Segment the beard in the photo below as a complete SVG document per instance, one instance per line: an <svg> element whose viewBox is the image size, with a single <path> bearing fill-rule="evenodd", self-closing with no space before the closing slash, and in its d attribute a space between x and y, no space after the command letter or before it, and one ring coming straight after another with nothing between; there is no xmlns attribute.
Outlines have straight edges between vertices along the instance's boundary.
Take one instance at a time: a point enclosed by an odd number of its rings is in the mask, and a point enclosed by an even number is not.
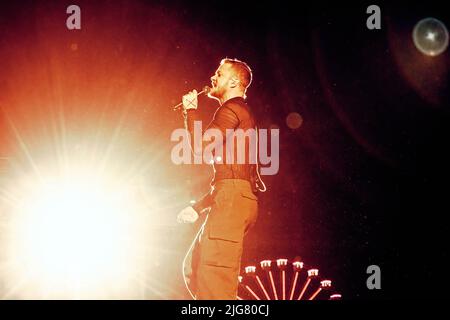
<svg viewBox="0 0 450 320"><path fill-rule="evenodd" d="M213 87L208 94L209 97L215 98L219 100L224 96L226 89L227 88L219 87Z"/></svg>

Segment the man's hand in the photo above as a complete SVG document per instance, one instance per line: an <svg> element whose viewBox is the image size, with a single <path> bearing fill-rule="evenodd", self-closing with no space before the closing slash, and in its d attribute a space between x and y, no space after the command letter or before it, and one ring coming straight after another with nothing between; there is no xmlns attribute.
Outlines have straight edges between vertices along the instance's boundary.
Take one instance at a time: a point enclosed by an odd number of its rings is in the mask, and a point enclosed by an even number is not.
<svg viewBox="0 0 450 320"><path fill-rule="evenodd" d="M189 206L185 208L178 214L177 218L177 222L180 223L194 223L198 218L199 217L197 212L190 206Z"/></svg>
<svg viewBox="0 0 450 320"><path fill-rule="evenodd" d="M197 98L198 94L196 90L194 90L190 92L182 97L183 108L184 110L197 109L198 105L198 100Z"/></svg>

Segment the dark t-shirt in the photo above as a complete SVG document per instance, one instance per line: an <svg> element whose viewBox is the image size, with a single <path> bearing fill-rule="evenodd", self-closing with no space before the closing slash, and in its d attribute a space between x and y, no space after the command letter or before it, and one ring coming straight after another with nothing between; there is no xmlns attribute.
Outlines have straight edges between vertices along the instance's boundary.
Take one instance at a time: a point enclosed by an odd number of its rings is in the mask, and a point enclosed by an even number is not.
<svg viewBox="0 0 450 320"><path fill-rule="evenodd" d="M256 151L256 145L257 141L253 140L253 145L250 138L245 138L239 141L227 134L227 129L237 130L242 129L244 133L255 133L254 140L256 137L256 131L250 131L255 129L256 123L250 108L242 97L236 97L226 101L217 109L211 122L203 131L204 132L209 129L218 129L222 134L222 141L214 141L214 144L222 144L223 150L219 161L216 160L213 165L214 171L214 177L211 183L212 186L218 181L224 179L240 179L247 180L254 186L256 177L256 162L257 158ZM204 149L212 142L203 142L203 139L194 139L194 121L200 121L198 111L192 109L185 112L185 127L190 132L191 138L191 147L197 142L197 147L193 147L193 151L202 152L198 155L203 155ZM233 148L229 148L233 154L232 158L227 156L227 144L233 139ZM245 159L244 163L238 163L238 151L244 154ZM205 203L201 204L204 208L208 207L208 200L204 199ZM201 201L199 201L196 206L200 207ZM254 157L250 160L252 151Z"/></svg>

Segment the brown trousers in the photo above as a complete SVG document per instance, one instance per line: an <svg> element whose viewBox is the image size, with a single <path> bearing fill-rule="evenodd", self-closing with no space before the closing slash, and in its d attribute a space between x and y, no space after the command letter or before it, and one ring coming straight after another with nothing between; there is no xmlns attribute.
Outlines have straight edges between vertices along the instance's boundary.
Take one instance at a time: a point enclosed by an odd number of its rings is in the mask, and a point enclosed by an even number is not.
<svg viewBox="0 0 450 320"><path fill-rule="evenodd" d="M193 296L199 300L236 300L237 296L238 283L244 236L256 221L258 208L257 197L253 194L249 181L237 179L225 179L217 182L213 189L212 194L214 200L207 218L196 238L185 260L184 267L186 283Z"/></svg>

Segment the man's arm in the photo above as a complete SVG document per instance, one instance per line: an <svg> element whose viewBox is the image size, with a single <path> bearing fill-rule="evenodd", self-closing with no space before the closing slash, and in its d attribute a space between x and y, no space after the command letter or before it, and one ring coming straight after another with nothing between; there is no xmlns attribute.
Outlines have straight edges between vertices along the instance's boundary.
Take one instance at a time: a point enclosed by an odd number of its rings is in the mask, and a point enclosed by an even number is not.
<svg viewBox="0 0 450 320"><path fill-rule="evenodd" d="M185 207L177 216L177 221L180 223L192 223L196 221L199 217L199 214L204 210L212 206L214 201L211 192L209 192L193 205L191 206Z"/></svg>
<svg viewBox="0 0 450 320"><path fill-rule="evenodd" d="M206 130L211 129L217 129L221 131L222 137L222 141L214 141L215 144L223 144L226 139L226 129L235 129L239 124L239 120L235 112L227 105L222 105L216 112L212 120L208 126L202 132L200 137L194 138L194 121L201 121L197 110L193 109L188 110L183 113L185 121L184 122L186 130L190 133L191 141L191 149L194 154L199 156L203 155L203 152L205 148L210 142L206 144L203 140L203 135Z"/></svg>
<svg viewBox="0 0 450 320"><path fill-rule="evenodd" d="M209 192L206 194L193 205L192 206L194 210L198 213L200 213L204 210L212 206L213 202L213 197L211 193L212 192Z"/></svg>

